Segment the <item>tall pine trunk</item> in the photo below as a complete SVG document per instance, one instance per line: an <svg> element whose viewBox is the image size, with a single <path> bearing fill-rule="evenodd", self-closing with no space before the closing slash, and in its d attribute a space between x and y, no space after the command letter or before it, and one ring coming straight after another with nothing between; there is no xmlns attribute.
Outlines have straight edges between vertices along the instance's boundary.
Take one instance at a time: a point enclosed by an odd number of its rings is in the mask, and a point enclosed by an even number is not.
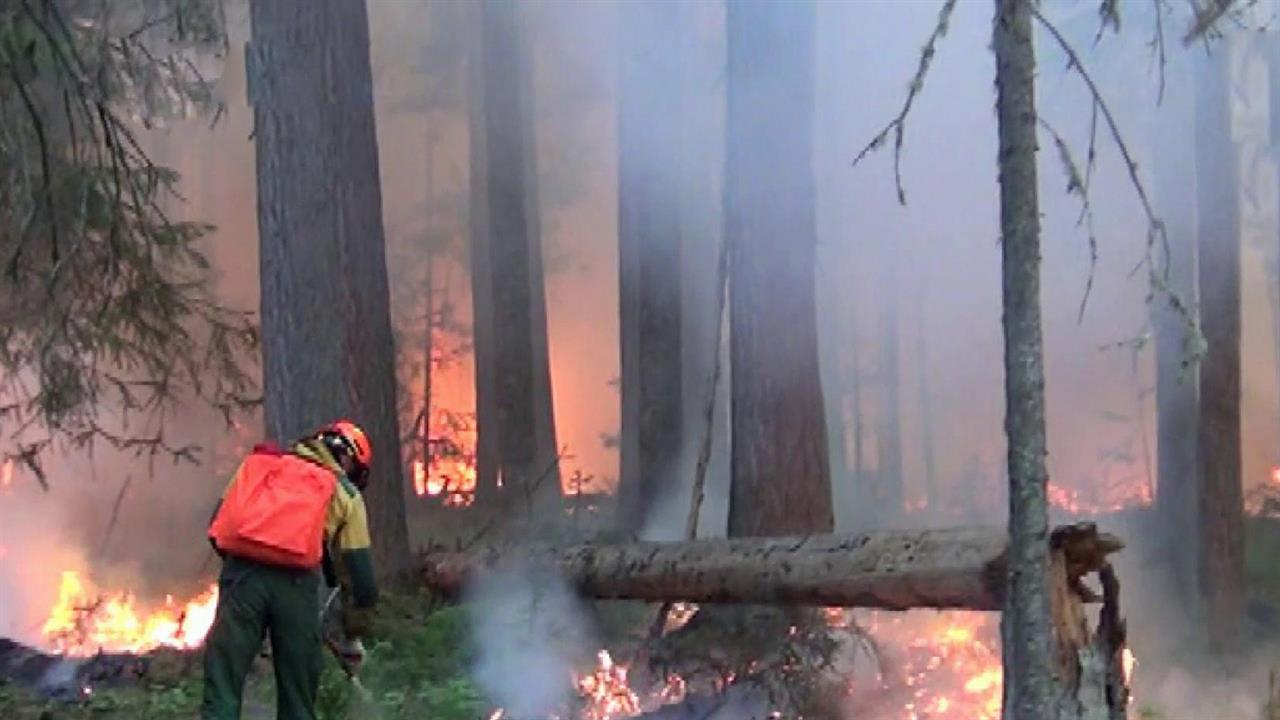
<svg viewBox="0 0 1280 720"><path fill-rule="evenodd" d="M551 510L560 496L559 475L555 468L554 425L551 403L537 195L532 185L535 173L529 58L517 5L511 0L485 0L476 4L478 41L473 55L471 112L472 266L477 379L478 491L482 502L492 497L500 484L516 503L538 500L539 510Z"/></svg>
<svg viewBox="0 0 1280 720"><path fill-rule="evenodd" d="M1265 41L1268 59L1268 81L1269 138L1273 165L1280 169L1280 38L1274 33L1267 33ZM1272 320L1273 345L1276 361L1276 372L1280 374L1280 234L1272 239L1268 256L1267 283L1269 306L1268 310ZM1280 390L1280 377L1277 377L1277 390ZM1280 207L1280 197L1274 199Z"/></svg>
<svg viewBox="0 0 1280 720"><path fill-rule="evenodd" d="M376 452L367 497L378 570L394 574L406 568L410 556L397 414L395 374L369 51L368 20L364 3L321 0L305 5L256 0L250 4L252 29L250 98L254 106L262 294L261 300L266 426L270 436L284 443L341 417L350 417L364 427Z"/></svg>
<svg viewBox="0 0 1280 720"><path fill-rule="evenodd" d="M936 503L940 501L937 475L936 450L933 429L933 398L927 336L927 314L928 300L925 289L929 286L926 281L917 293L914 317L914 354L917 367L918 389L918 410L921 438L921 449L924 465L924 497L927 508L937 509ZM919 276L924 280L922 271Z"/></svg>
<svg viewBox="0 0 1280 720"><path fill-rule="evenodd" d="M1150 309L1156 344L1157 475L1156 505L1177 597L1194 597L1196 552L1188 551L1186 539L1196 537L1197 474L1196 453L1198 369L1191 362L1193 349L1189 343L1192 316L1196 307L1196 179L1194 155L1183 151L1188 138L1194 137L1194 91L1188 57L1179 52L1171 57L1166 70L1167 83L1163 103L1154 114L1153 174L1157 211L1166 224L1167 283L1184 310L1180 311L1170 298L1158 296Z"/></svg>
<svg viewBox="0 0 1280 720"><path fill-rule="evenodd" d="M727 6L728 84L725 190L725 229L729 252L731 392L731 486L728 526L730 536L772 535L831 531L833 519L826 430L819 370L815 309L815 185L812 170L815 8L810 1L782 2L743 0Z"/></svg>
<svg viewBox="0 0 1280 720"><path fill-rule="evenodd" d="M674 152L681 140L681 69L679 63L684 14L680 3L625 3L618 6L619 74L618 123L619 169L618 207L621 370L621 480L618 505L618 528L629 533L639 530L660 495L674 487L683 438L682 325L681 179L679 155Z"/></svg>
<svg viewBox="0 0 1280 720"><path fill-rule="evenodd" d="M879 340L879 357L877 378L880 395L877 435L876 514L892 526L902 517L905 507L902 462L901 426L900 337L898 263L898 252L892 239L884 248L885 266L881 275L880 307L878 320Z"/></svg>
<svg viewBox="0 0 1280 720"><path fill-rule="evenodd" d="M1199 581L1206 614L1206 629L1211 647L1224 652L1237 646L1243 609L1243 515L1241 433L1241 366L1240 343L1241 317L1241 267L1236 149L1232 137L1228 43L1223 43L1197 62L1195 86L1197 90L1195 148L1198 206L1198 283L1202 331L1208 347L1199 367L1200 392L1198 434L1199 488Z"/></svg>
<svg viewBox="0 0 1280 720"><path fill-rule="evenodd" d="M490 242L484 90L485 86L485 50L481 4L473 3L467 7L464 27L468 30L467 85L469 172L469 238L470 280L472 301L476 423L476 503L482 506L490 506L496 501L498 492L498 433L495 427L497 412L494 373L495 348L493 295L489 253Z"/></svg>
<svg viewBox="0 0 1280 720"><path fill-rule="evenodd" d="M1040 297L1040 234L1038 196L1035 84L1036 63L1033 39L1032 0L996 0L993 47L995 53L999 150L999 168L1006 410L1005 426L1008 445L1009 504L1009 558L1004 612L1002 618L1005 720L1055 720L1057 716L1052 658L1054 644L1050 611L1045 402Z"/></svg>

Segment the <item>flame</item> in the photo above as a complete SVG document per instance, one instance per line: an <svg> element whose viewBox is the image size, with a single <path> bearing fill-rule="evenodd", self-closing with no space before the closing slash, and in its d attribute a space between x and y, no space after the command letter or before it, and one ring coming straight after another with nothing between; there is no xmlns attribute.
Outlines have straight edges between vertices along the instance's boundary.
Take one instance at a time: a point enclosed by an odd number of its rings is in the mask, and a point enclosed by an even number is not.
<svg viewBox="0 0 1280 720"><path fill-rule="evenodd" d="M665 635L676 631L685 626L698 613L699 607L696 603L676 602L671 605L666 620L662 633Z"/></svg>
<svg viewBox="0 0 1280 720"><path fill-rule="evenodd" d="M6 490L12 487L14 471L14 460L11 458L5 460L0 466L0 490Z"/></svg>
<svg viewBox="0 0 1280 720"><path fill-rule="evenodd" d="M627 678L627 665L615 664L607 650L602 650L597 654L598 664L594 671L586 675L575 679L575 684L580 695L586 703L582 716L583 720L613 720L617 718L629 718L638 715L641 711L639 698L630 687Z"/></svg>
<svg viewBox="0 0 1280 720"><path fill-rule="evenodd" d="M213 622L217 601L217 586L213 586L192 600L180 606L169 595L161 608L141 610L135 597L127 592L92 594L75 571L66 571L62 573L58 599L42 628L42 635L51 648L61 654L80 657L93 655L101 652L138 654L161 648L192 649L200 646Z"/></svg>
<svg viewBox="0 0 1280 720"><path fill-rule="evenodd" d="M889 706L885 720L999 720L1002 700L1002 670L999 641L999 616L993 613L949 611L926 615L870 611L856 616L867 631L893 655L900 674L883 678L873 693L889 693L891 697L903 696L900 704ZM828 623L848 623L842 610L827 610Z"/></svg>
<svg viewBox="0 0 1280 720"><path fill-rule="evenodd" d="M438 419L422 431L430 433L425 449L428 457L424 460L421 456L412 462L411 467L414 492L419 497L440 498L444 506L459 507L471 505L474 501L477 480L475 454L476 433L473 425L458 423L456 415L442 410ZM419 434L418 443L421 448L422 438Z"/></svg>
<svg viewBox="0 0 1280 720"><path fill-rule="evenodd" d="M1256 484L1246 492L1244 500L1246 513L1251 516L1280 517L1280 466L1271 468L1267 481Z"/></svg>
<svg viewBox="0 0 1280 720"><path fill-rule="evenodd" d="M1106 487L1100 486L1088 492L1062 486L1051 481L1048 485L1048 500L1052 506L1073 516L1099 515L1118 512L1129 508L1149 506L1153 501L1151 487L1143 482L1126 482L1114 483Z"/></svg>

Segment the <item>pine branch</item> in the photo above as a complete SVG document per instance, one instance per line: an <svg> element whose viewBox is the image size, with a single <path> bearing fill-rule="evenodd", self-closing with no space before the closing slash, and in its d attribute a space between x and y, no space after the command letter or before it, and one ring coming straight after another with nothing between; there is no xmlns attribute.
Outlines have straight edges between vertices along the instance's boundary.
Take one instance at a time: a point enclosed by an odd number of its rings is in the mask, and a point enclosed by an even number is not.
<svg viewBox="0 0 1280 720"><path fill-rule="evenodd" d="M131 128L173 115L207 112L214 104L207 82L187 52L227 47L221 0L176 0L142 4L140 13L107 13L109 0L20 0L0 6L0 174L0 250L5 272L0 291L0 394L9 410L0 419L12 456L26 458L55 447L76 448L100 441L153 458L167 454L177 461L195 457L191 448L163 440L164 415L180 400L199 400L226 415L255 406L257 399L249 368L258 343L252 315L224 307L209 296L209 264L195 243L212 228L170 219L160 203L169 198L181 199L176 172L154 165ZM128 432L135 413L154 431ZM37 462L24 462L40 476ZM103 417L117 415L107 428Z"/></svg>
<svg viewBox="0 0 1280 720"><path fill-rule="evenodd" d="M1089 180L1087 175L1082 175L1066 141L1056 129L1042 117L1037 121L1052 137L1059 154L1068 181L1066 190L1068 195L1077 195L1081 204L1081 215L1077 225L1083 222L1087 229L1088 243L1090 254L1090 265L1085 288L1078 312L1078 323L1082 321L1094 283L1098 261L1098 243L1095 230L1094 219L1089 193Z"/></svg>
<svg viewBox="0 0 1280 720"><path fill-rule="evenodd" d="M1165 257L1169 255L1168 239L1164 222L1156 214L1145 187L1138 174L1138 166L1103 95L1075 49L1055 25L1044 16L1036 6L1032 8L1033 17L1045 29L1068 58L1068 70L1074 72L1086 86L1096 110L1101 113L1109 134L1124 163L1130 182L1138 198L1147 221L1147 238L1143 258L1136 269L1147 268L1150 287L1149 303L1157 293L1167 294L1171 305L1186 324L1193 338L1199 338L1198 324L1193 314L1187 310L1186 305L1169 287L1167 261L1162 268L1156 260L1157 248L1162 249Z"/></svg>
<svg viewBox="0 0 1280 720"><path fill-rule="evenodd" d="M1152 49L1153 55L1158 59L1158 82L1157 105L1161 105L1165 94L1167 59L1163 18L1166 7L1166 0L1152 0L1155 19L1153 37L1149 45Z"/></svg>
<svg viewBox="0 0 1280 720"><path fill-rule="evenodd" d="M904 143L905 123L915 100L921 91L936 52L937 43L946 33L949 27L950 19L956 5L956 0L944 0L934 29L923 48L915 75L909 85L907 96L897 116L886 125L854 158L852 165L856 166L868 155L881 149L892 131L894 137L894 178L899 203L905 205L906 201L901 172L901 157Z"/></svg>
<svg viewBox="0 0 1280 720"><path fill-rule="evenodd" d="M1190 26L1183 38L1183 46L1189 46L1198 40L1210 34L1221 20L1238 5L1238 0L1209 0L1207 5L1201 6L1193 1L1194 17Z"/></svg>

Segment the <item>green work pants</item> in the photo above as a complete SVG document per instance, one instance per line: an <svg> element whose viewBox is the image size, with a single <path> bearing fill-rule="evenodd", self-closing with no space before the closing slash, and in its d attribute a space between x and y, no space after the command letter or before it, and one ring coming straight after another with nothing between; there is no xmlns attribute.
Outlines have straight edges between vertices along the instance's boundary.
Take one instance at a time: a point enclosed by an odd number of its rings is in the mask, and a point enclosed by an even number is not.
<svg viewBox="0 0 1280 720"><path fill-rule="evenodd" d="M315 706L323 658L317 573L271 567L227 556L219 582L219 596L215 619L205 643L204 686L201 720L239 720L241 716L242 693L252 662L261 649L264 637L270 636L277 692L277 720L316 720Z"/></svg>

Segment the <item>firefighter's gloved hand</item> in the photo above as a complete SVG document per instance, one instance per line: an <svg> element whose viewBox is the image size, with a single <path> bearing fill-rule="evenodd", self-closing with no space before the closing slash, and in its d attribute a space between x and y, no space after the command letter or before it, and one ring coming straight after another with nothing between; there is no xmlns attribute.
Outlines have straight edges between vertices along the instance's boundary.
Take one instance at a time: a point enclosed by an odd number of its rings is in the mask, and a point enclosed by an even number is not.
<svg viewBox="0 0 1280 720"><path fill-rule="evenodd" d="M341 657L344 664L353 669L358 669L364 662L366 654L362 641L358 638L342 641L337 643L337 647L338 653Z"/></svg>

